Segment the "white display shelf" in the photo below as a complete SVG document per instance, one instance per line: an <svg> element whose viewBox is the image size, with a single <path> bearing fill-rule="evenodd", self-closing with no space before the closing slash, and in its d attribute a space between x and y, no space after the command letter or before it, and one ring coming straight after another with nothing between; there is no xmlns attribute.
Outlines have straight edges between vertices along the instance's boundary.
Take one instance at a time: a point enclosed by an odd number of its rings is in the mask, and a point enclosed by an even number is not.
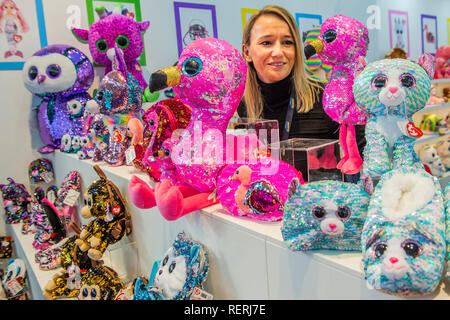
<svg viewBox="0 0 450 320"><path fill-rule="evenodd" d="M450 130L445 133L446 134L440 135L436 133L434 134L425 134L420 138L415 141L415 144L418 144L427 143L434 140L447 137L450 136Z"/></svg>
<svg viewBox="0 0 450 320"><path fill-rule="evenodd" d="M431 83L443 83L450 82L450 78L444 78L442 79L435 79L431 80Z"/></svg>
<svg viewBox="0 0 450 320"><path fill-rule="evenodd" d="M134 173L148 182L146 175L126 166L112 167L98 163L108 178L116 184L128 203L128 207L132 218L133 232L127 242L135 243L138 253L138 273L148 277L154 261L162 258L165 252L180 231L185 231L189 236L205 245L209 253L210 271L204 289L214 295L214 299L380 299L399 299L401 298L368 289L363 276L360 253L328 251L293 252L284 244L280 230L281 222L273 223L255 221L245 217L237 217L227 214L221 205L215 205L189 214L175 221L166 221L155 208L143 211L133 206L129 200L127 189L130 178ZM74 155L57 152L47 156L53 163L57 184L61 182L67 172L75 169L81 172L83 192L98 177L92 168L93 162L89 160L79 161ZM42 271L31 265L31 270L39 281L39 286L43 286L53 275L48 271ZM419 299L450 299L448 289L440 288L435 294ZM18 236L18 239L26 254L32 243Z"/></svg>
<svg viewBox="0 0 450 320"><path fill-rule="evenodd" d="M417 112L418 113L426 112L434 110L439 109L450 107L450 103L443 103L445 104L428 105L424 107L424 108Z"/></svg>

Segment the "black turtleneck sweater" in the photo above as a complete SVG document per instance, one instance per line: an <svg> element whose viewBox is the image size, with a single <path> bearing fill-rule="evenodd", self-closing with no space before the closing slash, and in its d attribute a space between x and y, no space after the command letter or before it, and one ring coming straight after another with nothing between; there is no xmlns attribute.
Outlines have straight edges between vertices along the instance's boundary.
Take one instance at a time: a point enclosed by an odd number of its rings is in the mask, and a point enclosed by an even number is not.
<svg viewBox="0 0 450 320"><path fill-rule="evenodd" d="M339 139L339 124L331 119L325 112L322 104L323 86L316 98L312 109L306 113L302 113L294 111L291 127L289 134L289 138L306 138L329 139ZM278 82L269 84L264 83L258 79L258 81L264 102L262 117L264 119L278 120L280 131L280 140L282 136L291 95L291 76L288 77ZM365 126L355 126L359 150L361 155L366 142L364 135ZM244 100L242 100L237 110L240 117L246 117L246 108Z"/></svg>

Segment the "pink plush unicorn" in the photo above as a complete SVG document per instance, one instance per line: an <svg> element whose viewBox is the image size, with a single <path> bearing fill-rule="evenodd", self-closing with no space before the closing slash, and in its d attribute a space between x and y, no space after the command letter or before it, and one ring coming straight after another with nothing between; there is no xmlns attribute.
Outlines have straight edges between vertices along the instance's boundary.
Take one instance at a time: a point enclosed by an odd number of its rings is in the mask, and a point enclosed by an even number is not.
<svg viewBox="0 0 450 320"><path fill-rule="evenodd" d="M219 171L225 163L226 137L225 133L229 122L235 111L242 97L245 86L246 74L246 64L241 55L235 48L225 41L213 38L202 38L194 41L184 49L176 66L159 71L152 75L150 91L157 91L171 85L181 102L192 107L191 118L189 124L173 145L171 157L172 164L167 162L167 166L173 165L177 173L170 179L166 178L157 183L154 191L143 181L134 176L130 182L129 191L131 200L136 206L148 208L156 204L161 214L168 220L175 220L188 213L218 203L211 194L216 188L216 179Z"/></svg>
<svg viewBox="0 0 450 320"><path fill-rule="evenodd" d="M354 174L360 171L363 162L359 154L357 147L354 124L365 124L367 120L366 112L360 108L355 102L353 94L353 85L354 79L365 66L364 58L367 52L369 42L368 31L366 27L358 21L342 15L338 15L327 19L322 25L319 38L313 41L305 47L305 54L307 58L317 53L323 61L333 66L330 80L325 88L323 96L323 106L326 113L335 121L341 124L340 129L340 143L344 154L337 167L346 174Z"/></svg>

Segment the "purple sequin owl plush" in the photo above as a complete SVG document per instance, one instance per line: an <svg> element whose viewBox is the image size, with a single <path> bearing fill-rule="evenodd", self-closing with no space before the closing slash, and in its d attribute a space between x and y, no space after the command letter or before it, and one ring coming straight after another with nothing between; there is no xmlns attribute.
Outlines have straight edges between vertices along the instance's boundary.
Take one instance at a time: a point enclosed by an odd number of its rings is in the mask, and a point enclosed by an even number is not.
<svg viewBox="0 0 450 320"><path fill-rule="evenodd" d="M148 85L143 76L141 67L137 60L142 54L144 47L143 37L142 33L146 31L150 25L150 21L138 22L126 15L118 14L114 13L104 16L103 14L101 19L92 24L88 30L73 28L72 31L75 36L80 42L89 44L89 49L95 62L106 67L105 74L112 70L112 63L110 56L117 48L121 49L128 70L138 81L143 91Z"/></svg>
<svg viewBox="0 0 450 320"><path fill-rule="evenodd" d="M94 80L94 70L91 62L79 49L66 45L52 45L41 49L26 61L23 70L23 78L25 87L36 96L43 99L38 108L38 120L40 135L45 146L37 150L42 153L49 153L60 147L61 139L67 133L75 135L86 135L88 128L88 117L84 113L85 102L91 99L87 91Z"/></svg>

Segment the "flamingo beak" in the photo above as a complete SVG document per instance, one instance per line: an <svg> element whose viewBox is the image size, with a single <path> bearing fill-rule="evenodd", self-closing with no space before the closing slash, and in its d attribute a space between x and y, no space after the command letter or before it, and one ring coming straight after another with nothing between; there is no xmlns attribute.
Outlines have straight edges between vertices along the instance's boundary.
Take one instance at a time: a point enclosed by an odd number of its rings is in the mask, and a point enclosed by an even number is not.
<svg viewBox="0 0 450 320"><path fill-rule="evenodd" d="M313 55L317 53L322 52L324 45L321 39L313 39L309 44L304 47L304 51L306 60L313 56Z"/></svg>
<svg viewBox="0 0 450 320"><path fill-rule="evenodd" d="M181 78L181 71L175 66L167 68L154 72L151 76L149 82L149 88L151 92L159 91L166 88L176 86L180 82Z"/></svg>

